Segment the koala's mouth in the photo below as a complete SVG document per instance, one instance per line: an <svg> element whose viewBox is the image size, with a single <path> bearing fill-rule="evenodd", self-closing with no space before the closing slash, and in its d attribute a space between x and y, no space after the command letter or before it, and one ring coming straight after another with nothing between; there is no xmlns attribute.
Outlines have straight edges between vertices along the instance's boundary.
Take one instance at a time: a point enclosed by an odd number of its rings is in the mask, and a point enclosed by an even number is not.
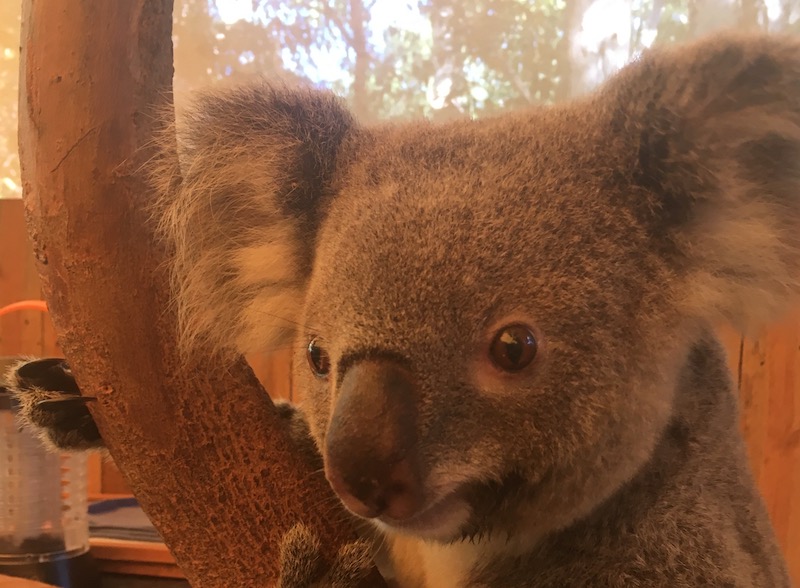
<svg viewBox="0 0 800 588"><path fill-rule="evenodd" d="M383 530L416 536L421 538L444 542L459 540L477 533L498 523L498 514L503 513L513 515L519 503L528 500L539 489L539 483L526 482L524 478L515 471L498 480L489 482L467 481L440 490L435 497L421 511L409 518L398 520L385 515L372 519L373 523Z"/></svg>
<svg viewBox="0 0 800 588"><path fill-rule="evenodd" d="M379 527L396 532L437 540L448 540L459 535L464 524L469 520L472 510L466 497L468 485L464 484L446 493L435 499L421 511L409 518L400 521L384 515L373 520Z"/></svg>

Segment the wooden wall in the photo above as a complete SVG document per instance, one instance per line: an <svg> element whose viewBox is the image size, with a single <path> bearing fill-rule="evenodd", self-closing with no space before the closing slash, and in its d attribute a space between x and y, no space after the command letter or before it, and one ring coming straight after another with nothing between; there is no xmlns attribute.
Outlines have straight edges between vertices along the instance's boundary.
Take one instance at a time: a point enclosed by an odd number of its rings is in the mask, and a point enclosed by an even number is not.
<svg viewBox="0 0 800 588"><path fill-rule="evenodd" d="M748 445L752 467L765 499L781 544L790 561L794 582L800 586L800 315L795 315L792 319L770 328L757 338L744 338L738 358L740 369L739 390L742 414L742 426Z"/></svg>
<svg viewBox="0 0 800 588"><path fill-rule="evenodd" d="M731 367L738 382L742 413L742 426L748 445L750 460L761 491L764 496L782 547L788 559L795 583L800 584L800 314L766 330L758 338L743 338L727 329L720 329L720 336L728 351ZM40 287L26 235L21 200L0 200L0 306L22 299L40 298ZM30 354L39 356L59 354L54 333L47 316L27 311L0 318L0 355ZM292 398L288 351L270 356L248 358L260 380L273 397ZM127 487L112 464L101 464L95 460L90 469L90 492L107 494L128 493Z"/></svg>

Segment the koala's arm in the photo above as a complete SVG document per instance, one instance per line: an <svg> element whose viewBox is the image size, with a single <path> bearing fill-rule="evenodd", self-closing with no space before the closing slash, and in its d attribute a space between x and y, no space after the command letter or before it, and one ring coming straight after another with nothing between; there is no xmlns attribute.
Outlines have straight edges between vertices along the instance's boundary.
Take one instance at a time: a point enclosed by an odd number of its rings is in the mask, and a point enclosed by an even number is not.
<svg viewBox="0 0 800 588"><path fill-rule="evenodd" d="M67 362L61 358L25 359L12 366L5 376L3 385L17 401L21 419L27 428L35 433L49 449L59 452L80 452L104 449L104 443L86 404L95 398L82 396ZM354 588L361 586L372 566L371 543L366 539L347 544L342 547L330 568L324 569L319 549L319 542L313 531L301 524L297 524L285 535L281 545L281 567L278 588ZM309 434L306 421L301 411L287 402L279 401L275 403L280 416L286 422L296 447L316 467L322 467L321 458Z"/></svg>
<svg viewBox="0 0 800 588"><path fill-rule="evenodd" d="M349 543L341 547L329 569L323 569L318 538L312 531L300 523L288 531L282 540L280 559L280 577L276 588L350 588L363 587L372 567L372 544L364 539Z"/></svg>
<svg viewBox="0 0 800 588"><path fill-rule="evenodd" d="M62 358L45 358L41 359L24 359L13 365L5 375L3 385L17 401L20 418L27 428L35 433L49 449L56 451L89 451L104 448L104 443L87 406L95 398L82 395L66 360ZM276 407L280 417L287 422L295 446L316 466L321 467L321 459L308 432L308 428L303 414L297 408L285 401L276 401Z"/></svg>

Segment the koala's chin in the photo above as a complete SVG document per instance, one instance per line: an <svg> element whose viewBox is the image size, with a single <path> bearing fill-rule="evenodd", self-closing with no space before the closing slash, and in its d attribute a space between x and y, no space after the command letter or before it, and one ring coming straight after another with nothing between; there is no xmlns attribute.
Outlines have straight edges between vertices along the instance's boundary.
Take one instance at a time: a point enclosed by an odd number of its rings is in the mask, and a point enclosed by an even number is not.
<svg viewBox="0 0 800 588"><path fill-rule="evenodd" d="M442 542L452 542L466 537L472 534L468 530L470 520L475 512L473 505L460 489L437 499L418 513L405 520L395 520L384 515L372 520L380 531L409 535Z"/></svg>
<svg viewBox="0 0 800 588"><path fill-rule="evenodd" d="M536 492L537 484L526 485L517 474L509 474L500 482L463 481L443 486L436 485L436 492L423 492L427 499L415 511L402 518L383 512L373 517L366 516L362 505L354 504L353 497L346 492L338 495L344 506L354 514L369 521L380 531L444 543L470 539L504 529L506 520L520 519L512 513L523 512L525 505Z"/></svg>
<svg viewBox="0 0 800 588"><path fill-rule="evenodd" d="M536 482L526 483L519 474L513 473L502 477L500 482L484 482L478 481L461 483L455 489L439 498L417 515L407 521L391 521L388 526L392 531L415 536L427 540L449 543L465 540L471 540L493 534L508 536L521 520L525 512L525 506L535 494L539 486Z"/></svg>

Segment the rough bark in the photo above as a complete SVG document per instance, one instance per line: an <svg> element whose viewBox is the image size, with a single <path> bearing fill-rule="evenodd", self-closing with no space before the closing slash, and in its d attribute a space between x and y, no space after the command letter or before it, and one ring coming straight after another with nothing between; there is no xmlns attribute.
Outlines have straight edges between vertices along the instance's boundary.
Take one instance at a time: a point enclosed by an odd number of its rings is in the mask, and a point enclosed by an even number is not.
<svg viewBox="0 0 800 588"><path fill-rule="evenodd" d="M156 124L153 107L168 99L172 79L171 1L153 0L43 2L23 0L23 13L19 139L27 222L50 310L62 347L85 394L99 397L91 409L112 456L192 585L199 588L267 586L277 575L279 538L290 525L301 520L319 532L328 558L350 536L324 478L293 453L287 433L280 425L274 407L243 360L233 367L200 362L190 367L181 364L175 350L175 326L162 265L164 252L155 244L144 211L149 192L140 167L154 152L148 147Z"/></svg>

